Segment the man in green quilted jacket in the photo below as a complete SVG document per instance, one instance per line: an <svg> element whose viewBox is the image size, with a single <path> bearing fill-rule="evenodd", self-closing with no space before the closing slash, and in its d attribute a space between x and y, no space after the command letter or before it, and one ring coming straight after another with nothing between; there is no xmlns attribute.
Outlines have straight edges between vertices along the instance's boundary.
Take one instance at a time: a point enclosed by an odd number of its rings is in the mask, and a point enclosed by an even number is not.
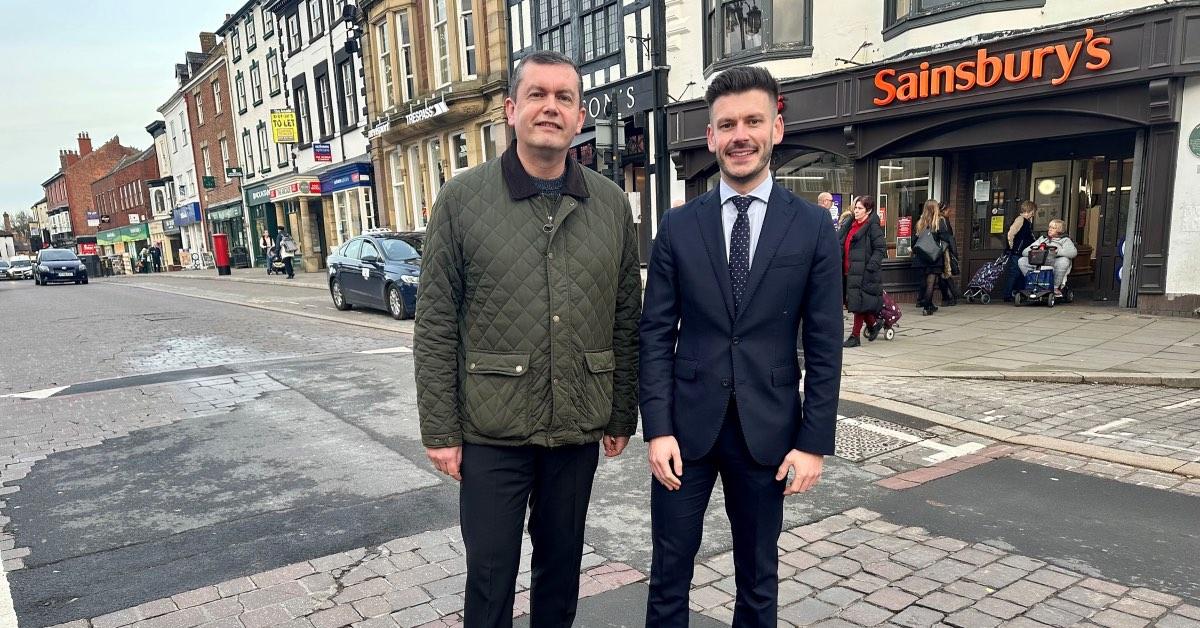
<svg viewBox="0 0 1200 628"><path fill-rule="evenodd" d="M539 52L525 58L513 73L505 112L517 138L503 155L455 177L438 194L428 226L415 321L415 366L422 440L432 464L441 472L460 481L460 523L466 551L465 627L511 626L515 584L521 552L521 530L528 507L532 554L531 618L533 627L571 626L575 617L585 520L601 441L607 457L620 455L637 426L638 329L641 289L635 226L627 199L615 184L567 156L585 118L580 74L571 60L557 53Z"/></svg>

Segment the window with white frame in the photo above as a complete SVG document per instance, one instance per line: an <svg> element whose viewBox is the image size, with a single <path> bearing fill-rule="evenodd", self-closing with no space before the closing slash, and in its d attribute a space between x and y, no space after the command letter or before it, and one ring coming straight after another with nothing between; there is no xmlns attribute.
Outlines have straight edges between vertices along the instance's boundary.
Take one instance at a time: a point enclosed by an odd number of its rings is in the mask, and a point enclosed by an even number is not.
<svg viewBox="0 0 1200 628"><path fill-rule="evenodd" d="M230 35L230 41L232 57L235 62L241 59L242 53L240 35L236 25Z"/></svg>
<svg viewBox="0 0 1200 628"><path fill-rule="evenodd" d="M205 122L204 106L203 101L203 95L198 89L193 95L197 115L198 125L203 125Z"/></svg>
<svg viewBox="0 0 1200 628"><path fill-rule="evenodd" d="M263 38L268 39L274 34L275 28L273 16L269 15L264 15L263 22Z"/></svg>
<svg viewBox="0 0 1200 628"><path fill-rule="evenodd" d="M251 92L253 100L253 104L257 106L262 103L263 99L260 66L256 60L250 67L250 72Z"/></svg>
<svg viewBox="0 0 1200 628"><path fill-rule="evenodd" d="M299 121L298 128L298 143L303 144L311 143L313 137L310 117L309 112L309 98L306 85L302 83L295 87L295 99Z"/></svg>
<svg viewBox="0 0 1200 628"><path fill-rule="evenodd" d="M221 89L219 80L213 80L211 86L213 97L213 102L215 115L221 115L223 108L221 96Z"/></svg>
<svg viewBox="0 0 1200 628"><path fill-rule="evenodd" d="M401 101L405 102L415 97L416 93L415 86L414 58L412 48L412 42L409 19L409 14L406 10L396 14L396 25L399 59L399 67L401 75Z"/></svg>
<svg viewBox="0 0 1200 628"><path fill-rule="evenodd" d="M573 35L572 4L571 0L539 0L539 9L540 22L538 30L538 47L543 50L554 50L574 59Z"/></svg>
<svg viewBox="0 0 1200 628"><path fill-rule="evenodd" d="M329 79L327 75L317 76L316 86L318 101L318 108L320 128L322 137L327 137L333 134L335 128Z"/></svg>
<svg viewBox="0 0 1200 628"><path fill-rule="evenodd" d="M292 13L287 16L286 21L288 44L288 50L289 54L294 54L302 47L302 37L298 13Z"/></svg>
<svg viewBox="0 0 1200 628"><path fill-rule="evenodd" d="M473 16L473 0L456 0L459 4L459 27L458 36L460 56L460 67L462 79L466 81L477 77L477 68L475 34Z"/></svg>
<svg viewBox="0 0 1200 628"><path fill-rule="evenodd" d="M201 150L202 161L204 176L208 177L212 176L211 167L211 162L208 147L202 145Z"/></svg>
<svg viewBox="0 0 1200 628"><path fill-rule="evenodd" d="M429 216L429 209L424 192L425 188L420 167L420 151L419 146L414 144L410 147L407 160L408 170L409 193L411 200L410 208L413 218L413 224L416 229L423 230L427 227Z"/></svg>
<svg viewBox="0 0 1200 628"><path fill-rule="evenodd" d="M532 22L532 15L533 9L532 0L521 0L521 2L509 6L509 22L512 26L512 50L523 50L534 45Z"/></svg>
<svg viewBox="0 0 1200 628"><path fill-rule="evenodd" d="M339 65L340 83L340 89L342 93L344 111L343 128L353 127L357 124L359 115L357 101L357 92L354 78L355 74L353 60L348 60Z"/></svg>
<svg viewBox="0 0 1200 628"><path fill-rule="evenodd" d="M288 165L290 156L290 148L288 144L276 143L277 162L280 167L285 167Z"/></svg>
<svg viewBox="0 0 1200 628"><path fill-rule="evenodd" d="M504 149L502 135L503 131L500 124L487 124L480 127L483 160L485 162L495 158L502 153Z"/></svg>
<svg viewBox="0 0 1200 628"><path fill-rule="evenodd" d="M430 18L434 56L434 75L436 87L440 88L450 83L449 52L447 25L447 13L446 0L430 0Z"/></svg>
<svg viewBox="0 0 1200 628"><path fill-rule="evenodd" d="M390 175L392 192L392 200L394 208L394 225L396 229L401 229L405 222L401 217L406 213L408 202L405 191L404 173L402 169L402 152L394 149L389 156Z"/></svg>
<svg viewBox="0 0 1200 628"><path fill-rule="evenodd" d="M240 113L244 113L247 109L245 81L243 73L239 70L236 75L235 80L235 90L237 98L237 102Z"/></svg>
<svg viewBox="0 0 1200 628"><path fill-rule="evenodd" d="M812 25L812 0L705 0L705 62L710 65L734 57L759 55L773 50L801 54L810 49Z"/></svg>
<svg viewBox="0 0 1200 628"><path fill-rule="evenodd" d="M616 0L582 0L582 60L586 63L618 52L620 45L619 35L620 31L618 8Z"/></svg>
<svg viewBox="0 0 1200 628"><path fill-rule="evenodd" d="M375 25L375 32L377 56L377 63L379 70L379 99L382 109L387 110L393 108L396 104L394 89L394 81L390 40L386 21Z"/></svg>
<svg viewBox="0 0 1200 628"><path fill-rule="evenodd" d="M244 173L249 177L253 177L255 171L254 158L254 151L253 142L249 129L243 131L242 139L243 145L243 153L245 168Z"/></svg>
<svg viewBox="0 0 1200 628"><path fill-rule="evenodd" d="M188 146L189 142L189 127L186 116L186 112L179 112L179 119L181 128L182 146Z"/></svg>
<svg viewBox="0 0 1200 628"><path fill-rule="evenodd" d="M178 144L178 140L176 122L172 119L169 123L170 132L172 147L172 152L178 152L179 145Z"/></svg>
<svg viewBox="0 0 1200 628"><path fill-rule="evenodd" d="M260 163L260 168L263 173L271 171L271 155L270 140L266 126L264 122L259 122L257 128Z"/></svg>
<svg viewBox="0 0 1200 628"><path fill-rule="evenodd" d="M267 60L268 84L271 96L279 93L281 89L281 84L280 65L277 53L273 47L268 51Z"/></svg>
<svg viewBox="0 0 1200 628"><path fill-rule="evenodd" d="M325 25L322 4L321 0L315 0L308 3L308 7L310 22L310 37L315 38L324 33Z"/></svg>
<svg viewBox="0 0 1200 628"><path fill-rule="evenodd" d="M248 52L254 50L257 44L257 39L255 25L254 14L252 10L246 17L245 31L246 29L246 46Z"/></svg>
<svg viewBox="0 0 1200 628"><path fill-rule="evenodd" d="M430 191L430 199L435 202L440 191L446 180L445 171L443 160L441 139L435 138L428 141L428 160Z"/></svg>
<svg viewBox="0 0 1200 628"><path fill-rule="evenodd" d="M218 142L222 165L223 183L229 183L230 179L228 175L228 170L231 166L230 159L230 155L226 138L221 137Z"/></svg>
<svg viewBox="0 0 1200 628"><path fill-rule="evenodd" d="M455 174L469 167L468 146L466 134L462 131L451 134L450 138L451 162L452 173Z"/></svg>

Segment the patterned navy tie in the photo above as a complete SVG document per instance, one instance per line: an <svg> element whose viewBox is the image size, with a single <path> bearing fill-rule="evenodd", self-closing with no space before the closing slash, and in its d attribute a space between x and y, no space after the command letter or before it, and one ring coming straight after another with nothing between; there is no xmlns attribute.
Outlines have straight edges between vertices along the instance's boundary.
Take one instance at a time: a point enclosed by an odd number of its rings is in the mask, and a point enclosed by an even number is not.
<svg viewBox="0 0 1200 628"><path fill-rule="evenodd" d="M735 314L739 311L741 300L744 294L749 272L750 252L750 228L748 214L748 209L755 198L748 196L734 196L730 198L737 211L737 216L732 229L728 264L733 297Z"/></svg>

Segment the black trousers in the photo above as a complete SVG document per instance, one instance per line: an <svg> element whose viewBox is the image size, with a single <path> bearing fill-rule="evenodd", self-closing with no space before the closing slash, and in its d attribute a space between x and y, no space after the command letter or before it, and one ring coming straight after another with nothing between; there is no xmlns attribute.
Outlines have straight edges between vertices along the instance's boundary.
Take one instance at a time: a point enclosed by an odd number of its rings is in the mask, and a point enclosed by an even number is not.
<svg viewBox="0 0 1200 628"><path fill-rule="evenodd" d="M467 444L463 446L460 523L466 551L467 575L465 594L464 628L511 628L516 583L521 553L521 531L527 508L529 512L529 533L532 541L531 628L559 628L572 626L576 612L585 522L599 451L597 444L548 448L535 446L503 447Z"/></svg>
<svg viewBox="0 0 1200 628"><path fill-rule="evenodd" d="M685 628L688 624L688 602L695 557L701 544L704 516L715 481L720 476L724 492L726 511L731 525L737 591L733 625L739 628L775 628L777 624L778 572L778 540L782 529L784 481L775 480L777 468L758 464L747 449L733 398L730 402L724 423L713 449L701 459L683 461L682 487L677 491L669 491L652 479L651 500L653 550L646 628Z"/></svg>
<svg viewBox="0 0 1200 628"><path fill-rule="evenodd" d="M284 265L284 269L287 274L288 278L294 278L294 271L292 259L291 257L282 258Z"/></svg>

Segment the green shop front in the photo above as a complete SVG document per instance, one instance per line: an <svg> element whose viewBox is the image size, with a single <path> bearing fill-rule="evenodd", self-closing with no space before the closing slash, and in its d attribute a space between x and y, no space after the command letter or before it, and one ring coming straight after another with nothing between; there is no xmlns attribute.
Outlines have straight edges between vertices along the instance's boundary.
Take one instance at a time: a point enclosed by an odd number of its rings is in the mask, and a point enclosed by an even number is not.
<svg viewBox="0 0 1200 628"><path fill-rule="evenodd" d="M264 184L246 188L245 193L248 209L250 236L249 248L253 253L255 266L267 264L268 252L261 245L263 233L267 234L273 238L278 227L276 217L275 207L272 201L269 187Z"/></svg>
<svg viewBox="0 0 1200 628"><path fill-rule="evenodd" d="M140 252L150 245L150 232L148 223L140 223L98 232L96 236L96 243L100 248L99 253L102 259L102 264L111 265L112 272L119 274L131 274L134 270L135 260Z"/></svg>
<svg viewBox="0 0 1200 628"><path fill-rule="evenodd" d="M250 244L247 234L241 201L234 201L210 207L205 214L209 224L209 234L227 234L231 266L239 268L245 268L251 266L250 253Z"/></svg>

